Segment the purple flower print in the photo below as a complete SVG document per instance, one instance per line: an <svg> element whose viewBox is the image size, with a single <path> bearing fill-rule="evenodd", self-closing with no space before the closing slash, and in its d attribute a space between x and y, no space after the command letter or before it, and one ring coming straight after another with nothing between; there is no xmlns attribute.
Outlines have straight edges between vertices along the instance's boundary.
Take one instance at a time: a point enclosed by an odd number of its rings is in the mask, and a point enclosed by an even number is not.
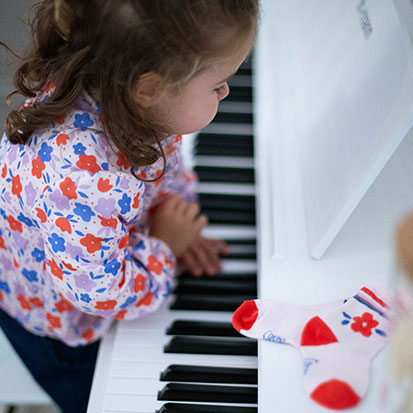
<svg viewBox="0 0 413 413"><path fill-rule="evenodd" d="M128 190L129 188L129 180L128 178L124 176L121 180L121 181L119 185L120 188L124 190Z"/></svg>
<svg viewBox="0 0 413 413"><path fill-rule="evenodd" d="M100 198L95 209L102 216L107 219L108 219L112 216L116 209L116 202L114 198L104 199L106 198Z"/></svg>
<svg viewBox="0 0 413 413"><path fill-rule="evenodd" d="M91 280L89 276L85 274L81 274L79 275L74 275L75 283L76 287L77 287L86 291L89 292L96 286L96 283L92 280Z"/></svg>
<svg viewBox="0 0 413 413"><path fill-rule="evenodd" d="M78 246L74 246L68 242L66 244L66 252L71 258L75 259L78 257L83 257L83 255L82 248Z"/></svg>
<svg viewBox="0 0 413 413"><path fill-rule="evenodd" d="M64 210L69 209L69 199L60 192L62 191L56 190L50 195L50 199L55 203L58 210Z"/></svg>
<svg viewBox="0 0 413 413"><path fill-rule="evenodd" d="M13 231L13 233L12 235L15 243L17 247L23 249L21 250L25 250L26 249L29 242L30 241L26 238L22 237L22 235L17 231Z"/></svg>
<svg viewBox="0 0 413 413"><path fill-rule="evenodd" d="M31 207L33 207L36 194L36 192L35 190L32 182L30 182L25 186L24 190L26 197L26 203Z"/></svg>

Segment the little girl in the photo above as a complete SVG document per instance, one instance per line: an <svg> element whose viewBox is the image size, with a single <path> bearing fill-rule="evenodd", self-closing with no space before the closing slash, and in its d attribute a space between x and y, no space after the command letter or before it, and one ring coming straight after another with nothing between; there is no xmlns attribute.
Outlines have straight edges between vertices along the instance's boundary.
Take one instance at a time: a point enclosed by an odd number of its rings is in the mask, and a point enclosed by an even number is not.
<svg viewBox="0 0 413 413"><path fill-rule="evenodd" d="M218 102L227 96L229 79L247 56L254 41L258 12L258 0L45 0L36 6L33 22L33 46L14 76L17 91L28 98L21 108L10 113L5 123L5 133L0 146L0 325L35 378L65 412L86 412L98 341L108 330L114 319L134 319L155 311L170 293L178 259L196 274L217 272L219 265L218 252L226 249L223 243L204 239L199 235L206 223L194 196L194 176L183 168L179 152L181 135L194 132L206 126L216 114Z"/></svg>

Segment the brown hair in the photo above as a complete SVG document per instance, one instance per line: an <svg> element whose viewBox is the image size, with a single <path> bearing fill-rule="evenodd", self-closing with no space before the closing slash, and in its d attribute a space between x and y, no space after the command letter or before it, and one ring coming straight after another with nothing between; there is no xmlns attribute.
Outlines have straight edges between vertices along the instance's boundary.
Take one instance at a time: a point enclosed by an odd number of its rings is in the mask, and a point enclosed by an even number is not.
<svg viewBox="0 0 413 413"><path fill-rule="evenodd" d="M160 143L164 136L163 126L150 116L135 100L133 91L137 80L142 74L151 72L161 74L168 85L180 86L220 56L224 56L231 48L235 49L239 43L255 34L258 15L258 0L45 0L34 7L34 17L30 22L33 35L33 45L15 74L14 83L18 93L32 98L44 85L53 80L55 88L49 100L11 112L5 123L6 134L12 143L25 144L35 129L50 124L56 116L69 112L83 91L92 91L101 108L102 120L107 137L136 166L150 165L164 155Z"/></svg>

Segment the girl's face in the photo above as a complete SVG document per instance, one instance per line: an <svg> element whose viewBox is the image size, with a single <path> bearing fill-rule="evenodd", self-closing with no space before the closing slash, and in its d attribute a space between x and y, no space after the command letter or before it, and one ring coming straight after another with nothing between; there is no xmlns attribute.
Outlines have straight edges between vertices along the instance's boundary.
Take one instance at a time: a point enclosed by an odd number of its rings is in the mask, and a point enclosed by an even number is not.
<svg viewBox="0 0 413 413"><path fill-rule="evenodd" d="M177 90L168 90L165 95L150 109L156 111L155 114L167 127L167 131L169 135L178 134L189 134L200 130L210 123L217 113L218 103L228 95L229 89L227 82L231 76L235 73L248 54L249 50L245 48L240 51L218 61L212 66L196 75L183 86Z"/></svg>

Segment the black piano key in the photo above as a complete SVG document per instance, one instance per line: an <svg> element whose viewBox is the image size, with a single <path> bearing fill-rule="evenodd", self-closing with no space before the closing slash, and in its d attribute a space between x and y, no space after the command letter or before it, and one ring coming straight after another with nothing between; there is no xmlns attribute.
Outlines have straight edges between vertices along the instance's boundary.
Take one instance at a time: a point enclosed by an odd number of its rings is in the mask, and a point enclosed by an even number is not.
<svg viewBox="0 0 413 413"><path fill-rule="evenodd" d="M253 148L247 147L219 147L207 145L195 145L195 155L200 156L211 156L234 157L243 157L253 158Z"/></svg>
<svg viewBox="0 0 413 413"><path fill-rule="evenodd" d="M252 195L234 195L212 194L208 194L200 193L199 196L199 202L203 208L213 208L230 210L235 211L241 210L242 211L248 211L255 212L255 197Z"/></svg>
<svg viewBox="0 0 413 413"><path fill-rule="evenodd" d="M207 335L211 336L232 337L241 337L240 333L236 330L234 328L231 323L227 322L204 321L198 320L176 320L167 328L166 335L190 335L194 336L199 335L205 336Z"/></svg>
<svg viewBox="0 0 413 413"><path fill-rule="evenodd" d="M249 134L243 135L235 134L215 133L201 132L196 136L195 143L202 144L214 146L216 145L221 147L230 146L253 146L254 136Z"/></svg>
<svg viewBox="0 0 413 413"><path fill-rule="evenodd" d="M225 280L252 280L256 282L257 277L255 273L220 273L213 276L208 276L208 277L220 279ZM179 276L179 280L184 279L190 279L197 278L199 277L194 277L194 275L186 271L182 272Z"/></svg>
<svg viewBox="0 0 413 413"><path fill-rule="evenodd" d="M252 100L252 87L248 86L233 86L229 85L230 89L230 94L225 98L230 101L245 102L251 102Z"/></svg>
<svg viewBox="0 0 413 413"><path fill-rule="evenodd" d="M178 284L174 290L174 294L211 294L224 295L232 294L256 296L257 294L257 285L256 280L229 280L221 279L218 277L192 277L194 278L180 279Z"/></svg>
<svg viewBox="0 0 413 413"><path fill-rule="evenodd" d="M258 373L257 369L251 368L215 367L187 365L169 365L160 375L160 381L175 382L214 383L248 384L258 384Z"/></svg>
<svg viewBox="0 0 413 413"><path fill-rule="evenodd" d="M222 338L182 336L173 336L170 340L164 347L164 353L196 354L234 355L257 356L257 343L255 340L240 338Z"/></svg>
<svg viewBox="0 0 413 413"><path fill-rule="evenodd" d="M189 413L187 412L194 413L257 413L258 409L255 407L250 407L215 405L203 405L188 403L183 404L173 403L166 403L160 409L155 412L158 413Z"/></svg>
<svg viewBox="0 0 413 413"><path fill-rule="evenodd" d="M253 114L251 113L228 112L221 112L219 110L213 120L215 122L237 123L249 123L249 124L253 123Z"/></svg>
<svg viewBox="0 0 413 413"><path fill-rule="evenodd" d="M254 168L219 167L197 166L196 165L194 169L198 176L200 181L225 182L230 182L253 183L254 181Z"/></svg>
<svg viewBox="0 0 413 413"><path fill-rule="evenodd" d="M255 299L257 296L230 295L222 297L223 296L210 295L188 294L181 294L175 298L170 307L173 310L195 310L218 311L234 311L242 304L244 300L248 300Z"/></svg>
<svg viewBox="0 0 413 413"><path fill-rule="evenodd" d="M208 385L176 383L168 383L163 389L158 392L158 400L179 401L210 402L239 403L257 403L258 396L257 393L257 387L239 386L226 386Z"/></svg>
<svg viewBox="0 0 413 413"><path fill-rule="evenodd" d="M234 224L251 225L255 225L256 221L254 211L236 211L224 210L213 208L209 208L201 207L201 214L208 216L208 222L212 224L222 223L223 224Z"/></svg>

